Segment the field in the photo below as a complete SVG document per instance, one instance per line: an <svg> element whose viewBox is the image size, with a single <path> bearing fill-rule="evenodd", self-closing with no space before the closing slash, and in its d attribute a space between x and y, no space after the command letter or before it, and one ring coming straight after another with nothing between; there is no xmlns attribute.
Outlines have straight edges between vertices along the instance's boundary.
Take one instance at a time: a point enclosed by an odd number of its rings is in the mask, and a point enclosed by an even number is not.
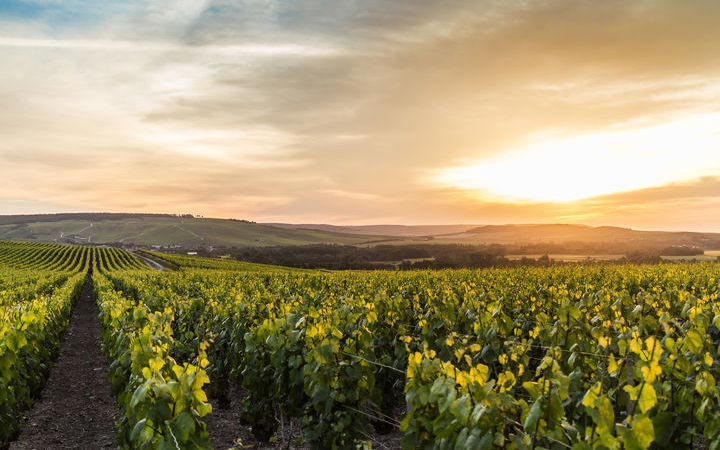
<svg viewBox="0 0 720 450"><path fill-rule="evenodd" d="M0 216L0 240L14 240L56 242L83 244L122 243L122 244L193 247L198 246L244 246L299 245L324 243L353 244L384 238L383 236L363 235L340 232L305 229L289 229L241 221L223 219L179 217L164 215L92 214L63 214L59 215L17 216Z"/></svg>
<svg viewBox="0 0 720 450"><path fill-rule="evenodd" d="M86 281L90 268L101 270L139 269L144 266L127 252L111 248L74 247L47 244L0 243L0 378L3 388L0 392L0 447L4 446L18 431L22 414L28 409L39 392L48 374L48 367L57 355L61 339L70 320L71 312Z"/></svg>
<svg viewBox="0 0 720 450"><path fill-rule="evenodd" d="M371 247L385 244L397 246L427 244L452 245L481 245L496 244L508 246L508 254L564 254L571 253L570 257L583 258L587 255L611 256L615 254L625 254L635 249L652 248L657 250L670 246L684 246L712 249L720 249L720 233L640 231L616 227L592 227L581 225L553 224L540 225L524 224L479 226L475 225L407 226L398 225L342 226L307 224L255 223L239 220L148 214L73 213L63 214L0 216L0 241L32 241L77 244L121 244L125 245L192 248L225 247L257 247L329 244ZM540 245L559 247L554 249L538 251Z"/></svg>
<svg viewBox="0 0 720 450"><path fill-rule="evenodd" d="M75 304L86 305L79 294L86 280L92 284L92 308L97 308L102 349L108 362L106 382L118 405L114 434L121 449L289 448L330 449L574 449L720 448L720 427L718 349L720 341L720 265L714 263L602 266L403 272L329 272L301 271L244 263L150 253L178 270L152 271L132 254L117 249L37 244L4 243L0 245L0 375L7 388L0 395L0 441L8 443L22 426L22 415L31 414L26 430L39 420L28 411L45 381L51 361L81 329L61 340ZM42 439L49 429L34 429L34 437L24 431L12 449L30 448L26 439ZM54 371L63 367L59 361L44 389L52 392ZM72 404L74 396L65 394L62 401ZM80 391L75 400L90 402Z"/></svg>
<svg viewBox="0 0 720 450"><path fill-rule="evenodd" d="M717 261L720 256L720 251L716 250L705 250L702 255L690 256L684 256L686 257L678 256L663 256L662 258L666 260L673 261L683 260L690 261Z"/></svg>
<svg viewBox="0 0 720 450"><path fill-rule="evenodd" d="M611 261L620 259L625 255L613 254L603 254L583 255L561 254L548 254L547 256L554 261L567 262L584 262L589 260L600 261ZM537 259L545 256L540 254L530 254L528 255L506 255L505 257L510 260L520 260L523 258Z"/></svg>

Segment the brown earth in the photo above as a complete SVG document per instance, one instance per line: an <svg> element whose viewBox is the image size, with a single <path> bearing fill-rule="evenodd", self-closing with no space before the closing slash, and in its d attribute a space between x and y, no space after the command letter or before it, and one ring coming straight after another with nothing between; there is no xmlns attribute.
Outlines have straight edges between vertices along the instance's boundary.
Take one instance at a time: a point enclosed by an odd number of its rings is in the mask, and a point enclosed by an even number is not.
<svg viewBox="0 0 720 450"><path fill-rule="evenodd" d="M26 417L24 428L16 441L10 445L10 450L39 450L90 449L99 450L116 448L115 439L114 418L117 411L108 379L107 361L100 348L100 324L97 317L98 311L92 290L92 284L89 280L84 287L75 309L58 358L51 371L45 387L33 408Z"/></svg>
<svg viewBox="0 0 720 450"><path fill-rule="evenodd" d="M250 426L243 423L242 417L241 398L235 391L227 403L230 403L221 408L218 401L212 398L210 399L213 409L211 414L203 418L207 425L207 429L214 449L217 450L240 449L257 449L262 448L252 434Z"/></svg>
<svg viewBox="0 0 720 450"><path fill-rule="evenodd" d="M228 404L221 408L217 399L210 398L213 408L212 414L202 418L207 423L207 428L214 450L307 450L310 448L303 442L301 428L297 421L289 419L282 420L278 425L278 430L269 443L262 443L253 437L251 426L242 420L242 402L247 395L243 388L236 386L232 386ZM384 450L399 450L401 433L397 429L386 435L380 435L373 432L368 432L368 437L372 440L373 448Z"/></svg>

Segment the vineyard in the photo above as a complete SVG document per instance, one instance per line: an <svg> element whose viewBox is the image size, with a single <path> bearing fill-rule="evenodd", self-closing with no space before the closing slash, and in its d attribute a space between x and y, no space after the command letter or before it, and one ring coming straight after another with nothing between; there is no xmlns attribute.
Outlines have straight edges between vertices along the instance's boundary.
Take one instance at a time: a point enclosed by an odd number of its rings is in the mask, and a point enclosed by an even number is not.
<svg viewBox="0 0 720 450"><path fill-rule="evenodd" d="M129 449L212 449L208 422L229 405L240 404L242 418L228 432L250 426L257 444L247 448L365 449L380 448L427 449L609 449L720 448L720 400L718 358L720 339L720 265L708 263L647 266L569 266L542 268L400 272L316 272L150 253L175 265L178 271L151 271L129 252L111 248L0 243L0 375L6 388L0 392L0 435L6 443L18 430L20 416L41 387L65 329L77 294L90 272L102 329L102 347L109 362L109 377L120 411L116 424L118 446ZM288 437L287 429L302 430Z"/></svg>
<svg viewBox="0 0 720 450"><path fill-rule="evenodd" d="M64 246L47 244L0 243L0 386L0 448L4 445L17 433L21 414L29 408L48 374L48 368L58 351L61 338L68 324L73 306L85 282L88 271L92 266L104 271L144 267L132 255L119 249Z"/></svg>

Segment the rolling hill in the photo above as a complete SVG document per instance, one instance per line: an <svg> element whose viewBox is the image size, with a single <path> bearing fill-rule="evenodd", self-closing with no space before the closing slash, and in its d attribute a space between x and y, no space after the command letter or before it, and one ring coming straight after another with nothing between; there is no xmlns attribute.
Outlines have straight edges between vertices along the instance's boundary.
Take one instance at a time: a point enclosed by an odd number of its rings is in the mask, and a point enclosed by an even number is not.
<svg viewBox="0 0 720 450"><path fill-rule="evenodd" d="M0 240L19 240L76 243L116 243L146 246L181 246L186 247L209 246L245 247L283 245L301 245L326 243L347 244L357 244L376 239L387 239L387 236L360 235L347 233L305 229L291 229L231 219L194 218L186 216L147 214L72 214L13 216L0 216Z"/></svg>
<svg viewBox="0 0 720 450"><path fill-rule="evenodd" d="M308 229L339 233L346 233L366 235L379 235L395 237L417 237L432 236L462 233L475 228L479 225L371 225L349 226L342 226L326 224L298 224L276 223L268 223L267 225L291 229Z"/></svg>
<svg viewBox="0 0 720 450"><path fill-rule="evenodd" d="M600 243L638 247L687 246L715 250L720 249L720 233L641 231L618 227L557 224L465 225L387 225L341 226L322 224L262 224L242 220L203 218L158 214L75 213L61 214L0 216L0 240L15 240L101 244L115 243L140 246L189 247L255 247L327 244L372 246L383 244L462 244L467 245L496 244L511 245L526 244Z"/></svg>
<svg viewBox="0 0 720 450"><path fill-rule="evenodd" d="M687 246L708 249L720 249L720 233L687 232L679 231L646 231L610 226L593 226L570 224L518 224L496 225L420 225L416 226L392 225L338 226L323 224L272 224L273 226L297 230L306 229L356 234L392 236L392 238L364 243L364 245L387 244L413 244L422 243L445 244L465 244L469 245L492 244L517 245L546 243L551 244L576 243L578 242L589 243L622 244L635 247L640 246L660 247L665 246Z"/></svg>
<svg viewBox="0 0 720 450"><path fill-rule="evenodd" d="M525 224L521 225L488 225L474 228L458 235L445 235L440 238L450 240L457 239L472 242L507 244L522 243L551 243L588 242L658 246L691 246L716 249L720 248L720 233L711 233L672 231L645 231L626 228L607 226L594 227L583 225L555 224Z"/></svg>

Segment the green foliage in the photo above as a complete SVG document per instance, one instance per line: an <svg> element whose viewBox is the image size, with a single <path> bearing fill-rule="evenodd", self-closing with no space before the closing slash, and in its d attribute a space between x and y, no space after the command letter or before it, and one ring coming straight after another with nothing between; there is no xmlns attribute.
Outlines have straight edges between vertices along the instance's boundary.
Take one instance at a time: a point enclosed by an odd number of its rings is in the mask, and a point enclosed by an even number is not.
<svg viewBox="0 0 720 450"><path fill-rule="evenodd" d="M163 414L164 389L153 371L153 360L164 380L179 376L166 368L196 366L206 353L211 389L222 395L235 382L248 392L243 411L258 437L269 440L278 426L277 418L293 419L302 424L305 439L315 450L364 447L373 428L401 427L404 449L613 449L688 448L702 435L709 448L720 448L718 369L720 267L710 264L689 265L603 267L394 273L351 272L329 273L253 272L188 269L171 273L112 271L107 276L104 323L114 315L124 319L107 330L132 330L109 334L106 345L125 349L113 352L113 375L127 413L129 439L148 439L156 445L176 428L174 420L202 433L201 414L176 419ZM155 346L162 357L136 349ZM137 408L130 403L137 392Z"/></svg>
<svg viewBox="0 0 720 450"><path fill-rule="evenodd" d="M56 354L59 341L68 324L72 307L85 281L85 275L59 275L52 272L21 272L4 269L0 271L0 387L0 447L4 446L18 430L20 414L32 405L32 401L42 386L48 374L47 368Z"/></svg>
<svg viewBox="0 0 720 450"><path fill-rule="evenodd" d="M94 279L96 296L101 310L100 316L103 327L104 348L110 360L114 362L111 367L111 378L123 415L118 422L120 444L123 449L210 449L206 428L201 419L212 411L203 388L210 381L204 369L209 365L206 352L207 344L203 342L199 344L195 362L179 364L169 355L174 343L172 325L175 316L169 307L159 311L152 311L141 302L126 298L102 275L96 275Z"/></svg>

